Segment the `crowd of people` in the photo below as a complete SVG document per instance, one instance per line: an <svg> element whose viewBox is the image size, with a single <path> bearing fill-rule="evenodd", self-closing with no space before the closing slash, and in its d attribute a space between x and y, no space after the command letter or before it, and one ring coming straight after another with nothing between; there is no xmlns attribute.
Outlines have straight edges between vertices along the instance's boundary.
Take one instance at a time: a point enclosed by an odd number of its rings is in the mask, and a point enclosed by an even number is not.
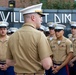
<svg viewBox="0 0 76 75"><path fill-rule="evenodd" d="M7 34L8 30L7 29L9 24L7 23L9 22L1 21L0 24L0 75L45 75L76 75L76 41L76 22L70 22L71 26L71 34L67 39L64 35L64 30L66 27L65 25L59 24L52 22L48 22L46 28L43 24L42 26L41 24L43 20L42 17L45 16L42 11L42 3L34 5L25 8L19 11L23 14L24 19L24 23L21 28L17 29L17 31L12 28L10 28L14 30L12 34L11 32L11 35Z"/></svg>

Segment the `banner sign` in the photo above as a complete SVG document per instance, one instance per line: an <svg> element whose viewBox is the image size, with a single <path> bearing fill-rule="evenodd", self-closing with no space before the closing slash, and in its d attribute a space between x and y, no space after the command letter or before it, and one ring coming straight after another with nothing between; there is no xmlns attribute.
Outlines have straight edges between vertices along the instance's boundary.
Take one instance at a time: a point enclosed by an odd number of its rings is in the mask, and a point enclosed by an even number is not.
<svg viewBox="0 0 76 75"><path fill-rule="evenodd" d="M70 31L70 22L72 21L76 21L76 10L57 10L51 9L53 10L49 9L44 9L43 12L45 15L45 17L43 17L43 23L42 24L46 26L47 26L47 22L52 22L65 24L67 26L67 30L66 28L67 32ZM24 21L23 16L19 11L23 8L7 8L1 7L0 10L0 21L5 21L9 22L9 27L15 27L19 28L23 25Z"/></svg>

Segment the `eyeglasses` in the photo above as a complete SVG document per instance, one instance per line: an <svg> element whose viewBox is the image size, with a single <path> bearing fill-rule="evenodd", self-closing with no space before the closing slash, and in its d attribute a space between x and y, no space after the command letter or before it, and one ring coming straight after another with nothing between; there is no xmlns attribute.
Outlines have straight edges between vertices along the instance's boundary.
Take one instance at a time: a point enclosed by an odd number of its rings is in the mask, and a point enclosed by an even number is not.
<svg viewBox="0 0 76 75"><path fill-rule="evenodd" d="M49 27L50 30L54 30L54 27Z"/></svg>
<svg viewBox="0 0 76 75"><path fill-rule="evenodd" d="M55 32L59 32L63 29L55 29Z"/></svg>

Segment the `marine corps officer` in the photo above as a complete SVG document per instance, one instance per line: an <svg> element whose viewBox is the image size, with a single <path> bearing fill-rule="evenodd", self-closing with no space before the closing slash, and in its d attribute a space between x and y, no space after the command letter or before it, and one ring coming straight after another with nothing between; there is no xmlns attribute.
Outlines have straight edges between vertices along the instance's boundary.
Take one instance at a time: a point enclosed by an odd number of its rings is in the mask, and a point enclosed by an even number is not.
<svg viewBox="0 0 76 75"><path fill-rule="evenodd" d="M71 59L72 59L73 55L73 51L72 42L70 40L63 36L64 32L65 25L59 24L58 23L55 27L55 29L56 39L51 42L51 48L53 52L53 62L54 64L52 68L51 73L50 75L69 75L69 71L68 64Z"/></svg>
<svg viewBox="0 0 76 75"><path fill-rule="evenodd" d="M54 28L56 24L57 23L52 22L48 22L47 24L49 28L49 34L50 32L49 36L47 36L48 41L51 47L51 42L55 39L56 39L55 33L55 29ZM50 71L51 73L50 69L48 70L46 70L46 75L51 75Z"/></svg>
<svg viewBox="0 0 76 75"><path fill-rule="evenodd" d="M49 42L50 46L51 45L51 41L54 39L56 39L54 26L57 24L53 22L48 22L47 24L49 28L49 33L50 33L48 37L47 35L47 38Z"/></svg>
<svg viewBox="0 0 76 75"><path fill-rule="evenodd" d="M8 42L7 60L7 64L9 65L10 64L11 66L11 59L12 61L14 60L15 62L14 69L16 73L16 75L44 75L44 69L48 70L52 65L52 59L51 61L52 52L51 50L47 39L43 32L42 32L38 30L37 29L41 26L42 20L42 16L44 16L43 12L42 14L42 8L41 10L42 4L42 3L39 4L30 6L21 10L20 12L23 14L24 18L24 22L25 22L22 27L23 28L21 28L12 35L11 36Z"/></svg>
<svg viewBox="0 0 76 75"><path fill-rule="evenodd" d="M7 48L7 44L9 37L8 35L7 37L7 32L8 22L0 21L0 75L15 75L14 71L14 67L12 66L8 67L8 65L6 63L6 54Z"/></svg>
<svg viewBox="0 0 76 75"><path fill-rule="evenodd" d="M70 21L71 27L71 31L72 35L68 38L72 41L73 45L73 49L74 51L73 55L74 55L72 59L69 64L70 64L70 75L76 75L76 22L72 21L71 23Z"/></svg>

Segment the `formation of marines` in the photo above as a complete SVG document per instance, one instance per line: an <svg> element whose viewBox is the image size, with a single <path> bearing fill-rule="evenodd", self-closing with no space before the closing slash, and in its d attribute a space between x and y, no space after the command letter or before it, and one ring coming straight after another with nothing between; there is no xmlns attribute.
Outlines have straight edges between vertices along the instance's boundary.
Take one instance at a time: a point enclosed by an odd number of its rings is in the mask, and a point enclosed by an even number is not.
<svg viewBox="0 0 76 75"><path fill-rule="evenodd" d="M0 24L0 75L45 75L43 74L50 75L76 75L76 22L70 22L71 28L71 35L67 35L70 37L66 38L64 35L64 31L66 27L66 26L62 24L58 24L53 22L48 22L46 27L43 25L41 25L42 21L42 17L45 16L42 11L41 6L42 8L42 3L39 4L30 6L25 8L19 11L23 14L24 19L24 23L22 27L16 31L14 32L9 36L8 37L7 32L8 22L1 21Z"/></svg>

